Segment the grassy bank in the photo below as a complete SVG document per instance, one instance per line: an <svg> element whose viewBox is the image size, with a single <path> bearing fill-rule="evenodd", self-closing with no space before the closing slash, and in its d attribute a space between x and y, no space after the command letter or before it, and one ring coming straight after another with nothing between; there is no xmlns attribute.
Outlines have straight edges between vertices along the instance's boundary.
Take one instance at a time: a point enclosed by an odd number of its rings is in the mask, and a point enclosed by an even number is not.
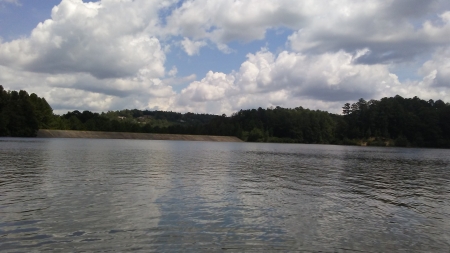
<svg viewBox="0 0 450 253"><path fill-rule="evenodd" d="M227 142L243 142L239 138L231 136L219 136L197 135L166 134L142 133L116 132L87 131L61 130L56 130L40 129L37 134L37 138L86 138L109 139L131 139L154 140L172 140L195 141L204 141Z"/></svg>

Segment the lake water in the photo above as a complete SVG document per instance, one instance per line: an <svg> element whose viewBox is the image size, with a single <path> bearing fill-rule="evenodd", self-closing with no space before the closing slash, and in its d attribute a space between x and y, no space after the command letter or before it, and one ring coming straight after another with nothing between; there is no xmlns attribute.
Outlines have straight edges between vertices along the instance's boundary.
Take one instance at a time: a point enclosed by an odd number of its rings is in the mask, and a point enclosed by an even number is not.
<svg viewBox="0 0 450 253"><path fill-rule="evenodd" d="M0 251L11 252L51 251L68 252L116 251L159 252L185 251L192 252L292 251L313 252L450 252L450 150L413 149L310 145L229 143L174 141L114 140L80 139L24 139L0 138Z"/></svg>

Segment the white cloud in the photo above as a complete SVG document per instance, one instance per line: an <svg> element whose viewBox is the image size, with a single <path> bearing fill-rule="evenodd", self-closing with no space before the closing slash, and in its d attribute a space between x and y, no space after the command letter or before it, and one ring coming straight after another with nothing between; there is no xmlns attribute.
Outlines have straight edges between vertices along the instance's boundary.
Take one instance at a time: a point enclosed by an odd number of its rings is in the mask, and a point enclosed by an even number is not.
<svg viewBox="0 0 450 253"><path fill-rule="evenodd" d="M199 81L192 82L188 87L182 90L181 94L182 102L188 102L192 101L197 102L201 102L219 100L231 95L235 95L238 90L236 86L234 86L234 75L227 75L223 73L214 73L211 71L207 73L206 77Z"/></svg>
<svg viewBox="0 0 450 253"><path fill-rule="evenodd" d="M367 99L397 95L430 98L434 96L449 100L450 60L450 2L439 0L342 0L338 1L258 0L237 1L233 0L154 0L105 0L85 3L81 0L63 0L52 11L51 19L38 24L28 37L0 43L0 82L7 89L26 89L45 97L57 110L88 109L96 111L129 108L152 108L200 112L231 113L242 108L277 106L295 107L302 106L317 109L340 108L342 103L363 97ZM267 30L280 28L292 29L286 47L275 54L265 49L249 54L238 70L226 74L220 69L212 69L199 81L193 73L185 73L180 65L166 70L166 54L171 54L171 46L179 46L190 56L199 55L202 47L209 45L224 53L239 52L230 46L231 41L248 42L265 39ZM395 69L396 63L414 62L414 66L423 65L418 72L423 79L402 82L388 69ZM5 3L19 4L18 0L0 0L0 4ZM180 92L173 91L173 85L179 85ZM185 76L177 77L179 71Z"/></svg>
<svg viewBox="0 0 450 253"><path fill-rule="evenodd" d="M12 89L16 90L23 89L31 93L35 93L41 96L45 97L56 113L63 113L74 110L87 110L98 111L118 110L126 108L157 108L169 109L176 92L172 91L171 83L165 80L151 79L144 76L136 78L97 79L87 74L47 74L13 70L13 69L0 66L0 83L8 90ZM186 79L183 81L192 81L192 77Z"/></svg>
<svg viewBox="0 0 450 253"><path fill-rule="evenodd" d="M343 50L350 52L364 48L370 48L373 53L359 60L368 63L409 60L421 52L431 50L438 45L444 45L450 42L448 15L445 11L450 9L450 2L437 0L426 1L418 0L362 0L356 2L352 0L331 1L327 0L305 1L290 0L242 1L225 0L221 1L205 0L184 1L181 6L173 11L166 20L165 33L175 35L180 35L198 40L207 39L221 47L231 41L241 41L245 42L264 39L269 28L286 27L297 31L290 37L291 47L302 53L311 52L320 53ZM434 17L430 14L442 13L440 17Z"/></svg>
<svg viewBox="0 0 450 253"><path fill-rule="evenodd" d="M420 73L425 76L432 77L432 83L434 87L443 87L450 88L450 47L442 48L437 50L432 59L426 62L420 70Z"/></svg>
<svg viewBox="0 0 450 253"><path fill-rule="evenodd" d="M97 78L111 78L131 76L143 71L154 77L163 77L164 71L165 55L157 38L142 33L145 23L139 15L135 15L139 10L134 2L108 1L84 3L80 0L64 0L58 5L52 9L52 18L38 25L32 32L30 37L0 44L0 64L22 70L52 74L59 73L88 73Z"/></svg>
<svg viewBox="0 0 450 253"><path fill-rule="evenodd" d="M239 71L227 74L218 72L209 72L202 80L193 82L178 95L176 105L179 111L189 111L195 108L200 112L231 113L240 109L275 106L295 107L300 106L313 109L320 109L338 113L345 102L355 101L359 98L372 99L379 99L385 96L393 96L397 94L407 97L419 96L429 99L434 97L450 100L449 86L440 90L433 89L436 71L426 75L422 81L410 81L401 83L395 74L391 73L387 65L379 64L366 65L356 63L358 57L364 55L368 51L362 51L355 55L343 51L310 56L298 53L284 51L276 55L263 49L255 54L249 54L247 60L241 66ZM432 61L439 66L448 73L448 64L442 64ZM424 65L424 69L430 69L431 62Z"/></svg>
<svg viewBox="0 0 450 253"><path fill-rule="evenodd" d="M302 23L303 19L302 9L299 1L287 0L277 1L273 0L263 1L254 0L244 1L222 0L224 1L200 0L185 1L180 8L175 9L167 19L166 32L172 34L179 34L183 36L193 38L197 40L206 38L218 44L225 44L233 40L246 41L251 41L257 39L264 39L267 28L282 26L295 27Z"/></svg>
<svg viewBox="0 0 450 253"><path fill-rule="evenodd" d="M193 41L186 37L185 37L181 43L183 47L183 48L188 55L191 56L199 54L200 48L205 46L208 44L204 41Z"/></svg>
<svg viewBox="0 0 450 253"><path fill-rule="evenodd" d="M176 75L178 71L178 70L176 66L173 66L172 68L168 73L169 76L172 77L176 76Z"/></svg>
<svg viewBox="0 0 450 253"><path fill-rule="evenodd" d="M409 2L402 1L394 2L385 1L385 5L375 0L371 5L366 1L360 1L343 9L336 5L335 8L324 8L324 18L312 18L308 26L300 29L288 38L292 49L299 52L320 54L326 52L344 50L348 52L353 52L359 49L369 48L371 53L359 59L359 62L372 64L381 63L412 61L415 57L432 52L437 47L450 44L450 25L449 12L445 12L436 19L428 20L418 19L409 19L407 15L403 16L395 15L390 8L395 5L399 12L401 8L410 9L411 15L423 16L428 15L429 10L439 3L435 1L416 1L416 9L408 8Z"/></svg>
<svg viewBox="0 0 450 253"><path fill-rule="evenodd" d="M0 44L0 61L2 85L10 89L25 89L45 97L57 111L62 112L72 109L88 109L96 111L115 109L120 105L136 108L146 108L153 105L156 100L165 105L175 93L168 82L162 82L165 75L165 54L159 40L151 34L144 33L148 26L154 27L158 20L158 10L164 7L165 2L131 1L104 1L84 3L80 0L64 0L52 9L52 18L39 24L28 37L6 42ZM169 71L168 75L176 75L176 68Z"/></svg>
<svg viewBox="0 0 450 253"><path fill-rule="evenodd" d="M191 74L191 75L183 77L170 77L163 80L163 82L165 85L174 86L179 85L188 84L196 80L196 76L195 74Z"/></svg>

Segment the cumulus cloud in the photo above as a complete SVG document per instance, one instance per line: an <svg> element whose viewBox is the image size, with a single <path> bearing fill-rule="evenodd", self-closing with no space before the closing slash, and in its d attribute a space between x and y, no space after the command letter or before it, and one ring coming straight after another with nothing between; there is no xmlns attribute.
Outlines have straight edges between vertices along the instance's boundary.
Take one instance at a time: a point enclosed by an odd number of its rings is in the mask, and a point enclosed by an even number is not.
<svg viewBox="0 0 450 253"><path fill-rule="evenodd" d="M197 102L201 102L219 100L224 98L228 95L233 95L239 90L234 85L234 75L227 75L223 73L214 73L211 71L207 73L206 77L199 81L192 82L188 87L182 90L181 94L182 100L181 98L180 102L188 102L192 101Z"/></svg>
<svg viewBox="0 0 450 253"><path fill-rule="evenodd" d="M299 53L284 51L276 55L264 49L254 54L249 54L246 61L242 64L239 71L228 74L210 71L202 80L193 82L179 94L178 103L181 107L194 104L198 107L206 107L216 103L215 107L229 112L245 108L263 106L292 105L294 100L300 106L302 101L322 101L330 105L360 97L373 98L394 87L401 85L396 75L390 73L388 67L384 65L364 65L355 63L356 59L355 55L342 51L315 56L310 56Z"/></svg>
<svg viewBox="0 0 450 253"><path fill-rule="evenodd" d="M131 1L126 7L122 1L109 1L84 3L80 0L64 0L58 5L52 9L52 18L38 25L32 32L30 37L7 42L0 45L0 64L6 66L28 71L54 74L55 73L87 73L97 78L111 78L132 76L141 71L145 71L156 78L164 75L164 67L165 55L157 38L141 33L143 22L133 14L139 9L131 7ZM127 20L126 25L117 20Z"/></svg>
<svg viewBox="0 0 450 253"><path fill-rule="evenodd" d="M436 51L432 59L426 62L419 71L422 75L427 76L432 79L433 86L438 87L443 87L450 88L450 47L442 48Z"/></svg>
<svg viewBox="0 0 450 253"><path fill-rule="evenodd" d="M233 0L154 0L104 0L93 2L78 0L64 0L51 11L51 18L38 24L28 37L0 43L0 80L5 87L11 89L24 89L41 94L58 110L85 108L96 111L129 108L151 108L201 112L228 113L244 108L278 106L296 107L300 105L317 109L340 108L341 104L362 97L367 99L393 95L449 98L450 60L450 2L441 0L342 0L338 1L258 0L237 1ZM165 66L167 55L171 54L171 47L181 47L188 56L201 55L201 48L207 46L225 53L236 53L230 42L249 42L266 39L268 29L281 28L288 30L287 44L276 53L264 49L254 49L236 71L225 73L220 69L211 69L205 76L198 79L195 73L185 73L180 66ZM391 70L399 63L414 62L421 79L401 82ZM0 0L0 4L5 3L19 4L18 0ZM185 76L177 77L179 71Z"/></svg>
<svg viewBox="0 0 450 253"><path fill-rule="evenodd" d="M60 4L53 8L50 19L38 24L29 36L0 44L0 60L2 85L10 89L23 89L43 95L58 110L84 108L96 111L112 109L121 104L137 108L146 108L153 106L155 101L165 101L174 95L171 85L163 81L165 74L165 53L159 39L146 31L149 26L153 28L158 21L158 10L166 7L169 1L114 1L84 2L80 0L62 0ZM176 67L167 74L176 75ZM40 85L34 88L30 83Z"/></svg>
<svg viewBox="0 0 450 253"><path fill-rule="evenodd" d="M183 36L198 39L206 38L218 44L225 44L233 40L244 41L251 41L257 39L263 39L267 29L280 26L295 27L300 25L303 21L302 9L298 1L288 0L274 1L276 0L260 1L256 0L242 1L225 0L223 1L199 0L193 1L184 1L180 8L175 9L167 19L167 32L173 34L180 34Z"/></svg>
<svg viewBox="0 0 450 253"><path fill-rule="evenodd" d="M186 84L190 83L196 80L196 75L194 74L190 74L192 75L181 77L175 77L177 76L166 78L163 80L162 81L165 85L174 86Z"/></svg>
<svg viewBox="0 0 450 253"><path fill-rule="evenodd" d="M178 70L176 66L173 66L172 68L168 73L169 76L172 77L176 76L176 75L178 72Z"/></svg>
<svg viewBox="0 0 450 253"><path fill-rule="evenodd" d="M300 29L289 37L291 48L296 51L320 54L326 52L344 50L348 52L352 52L359 49L367 48L371 51L363 57L359 58L357 62L371 64L397 62L411 61L417 56L432 52L437 47L447 45L450 41L450 25L449 12L445 12L431 20L423 20L428 14L438 6L450 8L450 4L437 1L370 1L358 1L353 4L332 6L334 2L320 14L327 18L312 18L309 25Z"/></svg>
<svg viewBox="0 0 450 253"><path fill-rule="evenodd" d="M408 60L422 52L431 50L438 45L444 45L449 43L449 32L448 13L444 11L450 9L450 2L438 0L425 1L417 0L364 0L355 2L351 0L331 1L326 0L308 1L285 0L247 1L231 1L196 0L186 1L166 18L167 23L165 32L175 35L180 35L198 40L207 39L219 45L224 45L231 41L241 41L245 42L264 39L267 30L272 28L285 27L296 30L290 38L290 44L295 51L320 53L343 50L350 52L368 47L373 52L358 60L364 63L373 63ZM433 16L438 12L441 16Z"/></svg>
<svg viewBox="0 0 450 253"><path fill-rule="evenodd" d="M207 45L208 44L204 41L193 41L186 37L185 37L183 41L181 43L186 53L190 56L196 55L199 54L200 48Z"/></svg>
<svg viewBox="0 0 450 253"><path fill-rule="evenodd" d="M118 110L126 108L170 109L175 92L172 89L172 85L175 81L171 79L173 83L166 83L167 80L136 78L97 79L87 74L48 74L14 70L6 67L0 66L0 82L7 90L12 89L16 90L23 89L31 93L35 93L41 96L45 97L56 113L63 113L74 110L86 110L99 111ZM184 79L185 82L193 81L192 77Z"/></svg>

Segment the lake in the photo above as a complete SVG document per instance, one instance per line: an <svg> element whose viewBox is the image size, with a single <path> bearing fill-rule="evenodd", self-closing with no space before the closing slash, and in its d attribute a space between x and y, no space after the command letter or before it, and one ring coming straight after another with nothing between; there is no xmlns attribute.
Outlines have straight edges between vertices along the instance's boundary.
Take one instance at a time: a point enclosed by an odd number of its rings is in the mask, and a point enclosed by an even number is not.
<svg viewBox="0 0 450 253"><path fill-rule="evenodd" d="M51 251L70 252L116 251L157 252L187 251L192 252L238 252L247 251L276 252L450 252L450 150L361 147L321 145L125 140L0 138L0 251L9 252Z"/></svg>

